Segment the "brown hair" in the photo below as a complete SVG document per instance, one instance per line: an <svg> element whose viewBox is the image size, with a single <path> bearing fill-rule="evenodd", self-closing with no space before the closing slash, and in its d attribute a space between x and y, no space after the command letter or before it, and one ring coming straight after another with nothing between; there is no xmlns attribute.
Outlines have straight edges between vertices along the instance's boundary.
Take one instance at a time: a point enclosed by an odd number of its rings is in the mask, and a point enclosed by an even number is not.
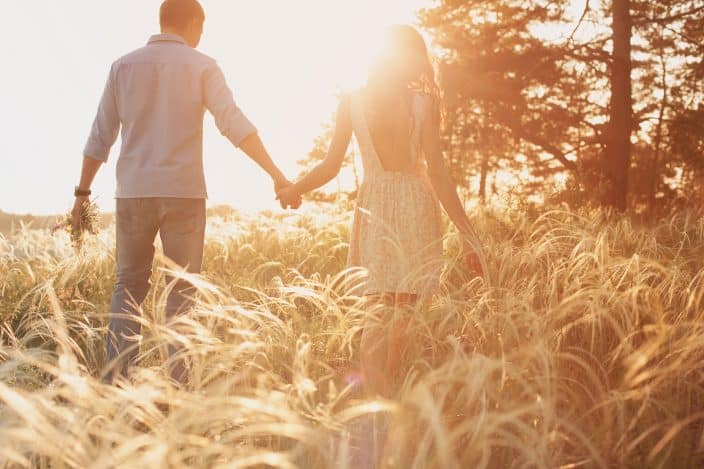
<svg viewBox="0 0 704 469"><path fill-rule="evenodd" d="M441 91L437 81L435 67L423 37L414 27L407 25L394 25L387 31L387 48L386 53L372 65L369 76L368 87L372 94L390 98L394 98L412 91L424 93L432 98L434 111L440 112L442 105Z"/></svg>
<svg viewBox="0 0 704 469"><path fill-rule="evenodd" d="M185 28L193 19L205 21L205 12L198 0L165 0L160 7L160 23L161 27Z"/></svg>

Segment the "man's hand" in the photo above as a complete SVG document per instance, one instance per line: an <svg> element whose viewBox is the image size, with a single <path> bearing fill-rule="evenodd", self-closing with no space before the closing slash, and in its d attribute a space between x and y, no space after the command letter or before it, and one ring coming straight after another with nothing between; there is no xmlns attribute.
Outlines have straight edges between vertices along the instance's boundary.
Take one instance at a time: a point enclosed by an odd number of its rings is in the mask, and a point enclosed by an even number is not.
<svg viewBox="0 0 704 469"><path fill-rule="evenodd" d="M298 209L302 204L302 199L301 194L297 192L295 187L292 183L277 189L277 200L279 200L281 204L282 208L287 208Z"/></svg>
<svg viewBox="0 0 704 469"><path fill-rule="evenodd" d="M257 132L251 134L239 143L239 148L251 158L263 169L271 176L274 182L276 192L285 187L291 185L291 182L287 180L285 176L273 161L265 148ZM295 209L301 206L302 200L298 200L287 205ZM284 209L289 208L282 201L281 206Z"/></svg>
<svg viewBox="0 0 704 469"><path fill-rule="evenodd" d="M79 196L75 198L74 206L71 213L72 221L72 228L75 233L81 233L83 229L81 218L81 214L83 207L89 203L89 196Z"/></svg>
<svg viewBox="0 0 704 469"><path fill-rule="evenodd" d="M282 209L290 208L296 210L302 205L302 198L300 194L294 195L293 184L286 178L275 180L275 185L276 199L280 201ZM286 192L286 198L284 199L279 195L284 192Z"/></svg>

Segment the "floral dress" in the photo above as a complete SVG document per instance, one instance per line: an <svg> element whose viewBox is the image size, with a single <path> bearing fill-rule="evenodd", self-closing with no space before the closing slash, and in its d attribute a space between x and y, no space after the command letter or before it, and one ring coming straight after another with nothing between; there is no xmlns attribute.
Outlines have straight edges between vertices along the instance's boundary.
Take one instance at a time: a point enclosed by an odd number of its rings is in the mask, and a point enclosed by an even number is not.
<svg viewBox="0 0 704 469"><path fill-rule="evenodd" d="M405 293L412 294L428 294L437 290L442 264L442 230L440 208L427 174L427 166L421 144L421 137L424 120L429 113L430 97L418 93L413 95L412 105L411 160L404 171L389 171L385 170L374 146L364 111L364 99L361 91L350 95L351 116L355 135L360 149L364 171L364 179L358 194L351 233L348 265L351 269L360 268L363 294Z"/></svg>

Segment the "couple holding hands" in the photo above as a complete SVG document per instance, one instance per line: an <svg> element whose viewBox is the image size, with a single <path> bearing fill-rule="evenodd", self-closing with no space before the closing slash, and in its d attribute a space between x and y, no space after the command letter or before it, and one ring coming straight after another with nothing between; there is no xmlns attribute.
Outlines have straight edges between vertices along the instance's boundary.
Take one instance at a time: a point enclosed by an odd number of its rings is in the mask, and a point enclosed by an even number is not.
<svg viewBox="0 0 704 469"><path fill-rule="evenodd" d="M374 302L389 305L412 305L437 290L442 263L441 205L464 239L465 258L470 269L483 274L481 246L457 194L456 187L443 158L441 136L442 102L424 38L411 26L393 26L389 31L384 52L371 67L366 87L343 96L337 111L334 135L326 159L295 183L289 182L269 156L254 126L237 106L217 62L196 50L203 32L205 12L197 0L165 0L160 9L161 34L152 36L147 45L117 60L113 64L84 153L83 167L73 211L74 224L79 230L81 207L88 201L92 181L121 131L122 145L117 167L116 216L116 282L109 313L108 359L111 363L105 378L109 383L117 376L124 376L139 352L133 338L140 335L139 308L149 289L157 233L161 239L165 256L190 273L200 273L203 256L206 194L202 152L203 119L206 108L212 114L220 132L273 177L278 200L284 208L299 208L303 195L326 184L338 174L353 134L358 141L364 168L364 181L359 190L350 238L348 266L364 272L360 293ZM374 392L387 393L388 375L397 364L402 336L382 332L370 314L361 342L362 373ZM169 319L189 310L196 287L177 278L167 300L166 313ZM173 360L170 376L177 382L187 381L187 367L183 359ZM178 347L170 345L169 352L178 358Z"/></svg>

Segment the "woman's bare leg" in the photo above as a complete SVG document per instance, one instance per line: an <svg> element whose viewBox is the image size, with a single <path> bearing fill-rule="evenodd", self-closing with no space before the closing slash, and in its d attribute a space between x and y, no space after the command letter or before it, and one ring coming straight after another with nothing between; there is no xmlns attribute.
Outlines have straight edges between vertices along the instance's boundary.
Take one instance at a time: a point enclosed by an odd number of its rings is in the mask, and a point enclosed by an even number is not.
<svg viewBox="0 0 704 469"><path fill-rule="evenodd" d="M389 385L384 364L385 365L387 354L386 333L386 329L384 325L384 318L386 311L381 311L382 317L378 318L370 314L365 318L360 346L360 358L362 373L364 380L365 391L369 395L380 395L386 397Z"/></svg>
<svg viewBox="0 0 704 469"><path fill-rule="evenodd" d="M360 359L366 393L372 397L380 396L386 398L392 398L396 392L396 380L407 341L408 307L415 305L417 299L416 295L398 294L386 294L367 298L369 312L364 322L360 348ZM372 416L361 442L362 453L366 454L373 461L370 467L382 467L384 461L397 454L398 440L388 432L390 423L388 416L376 414Z"/></svg>
<svg viewBox="0 0 704 469"><path fill-rule="evenodd" d="M405 294L396 294L393 300L393 314L388 334L388 341L386 363L386 376L394 380L393 385L397 384L395 381L398 377L402 359L408 344L408 329L410 318L411 310L417 302L417 295Z"/></svg>
<svg viewBox="0 0 704 469"><path fill-rule="evenodd" d="M408 322L408 317L404 313L403 309L414 306L417 301L417 295L389 293L388 294L371 297L370 307L374 307L380 310L378 315L370 315L365 319L360 347L361 366L365 382L367 393L389 398L393 395L394 382L398 372L407 341L406 335Z"/></svg>

